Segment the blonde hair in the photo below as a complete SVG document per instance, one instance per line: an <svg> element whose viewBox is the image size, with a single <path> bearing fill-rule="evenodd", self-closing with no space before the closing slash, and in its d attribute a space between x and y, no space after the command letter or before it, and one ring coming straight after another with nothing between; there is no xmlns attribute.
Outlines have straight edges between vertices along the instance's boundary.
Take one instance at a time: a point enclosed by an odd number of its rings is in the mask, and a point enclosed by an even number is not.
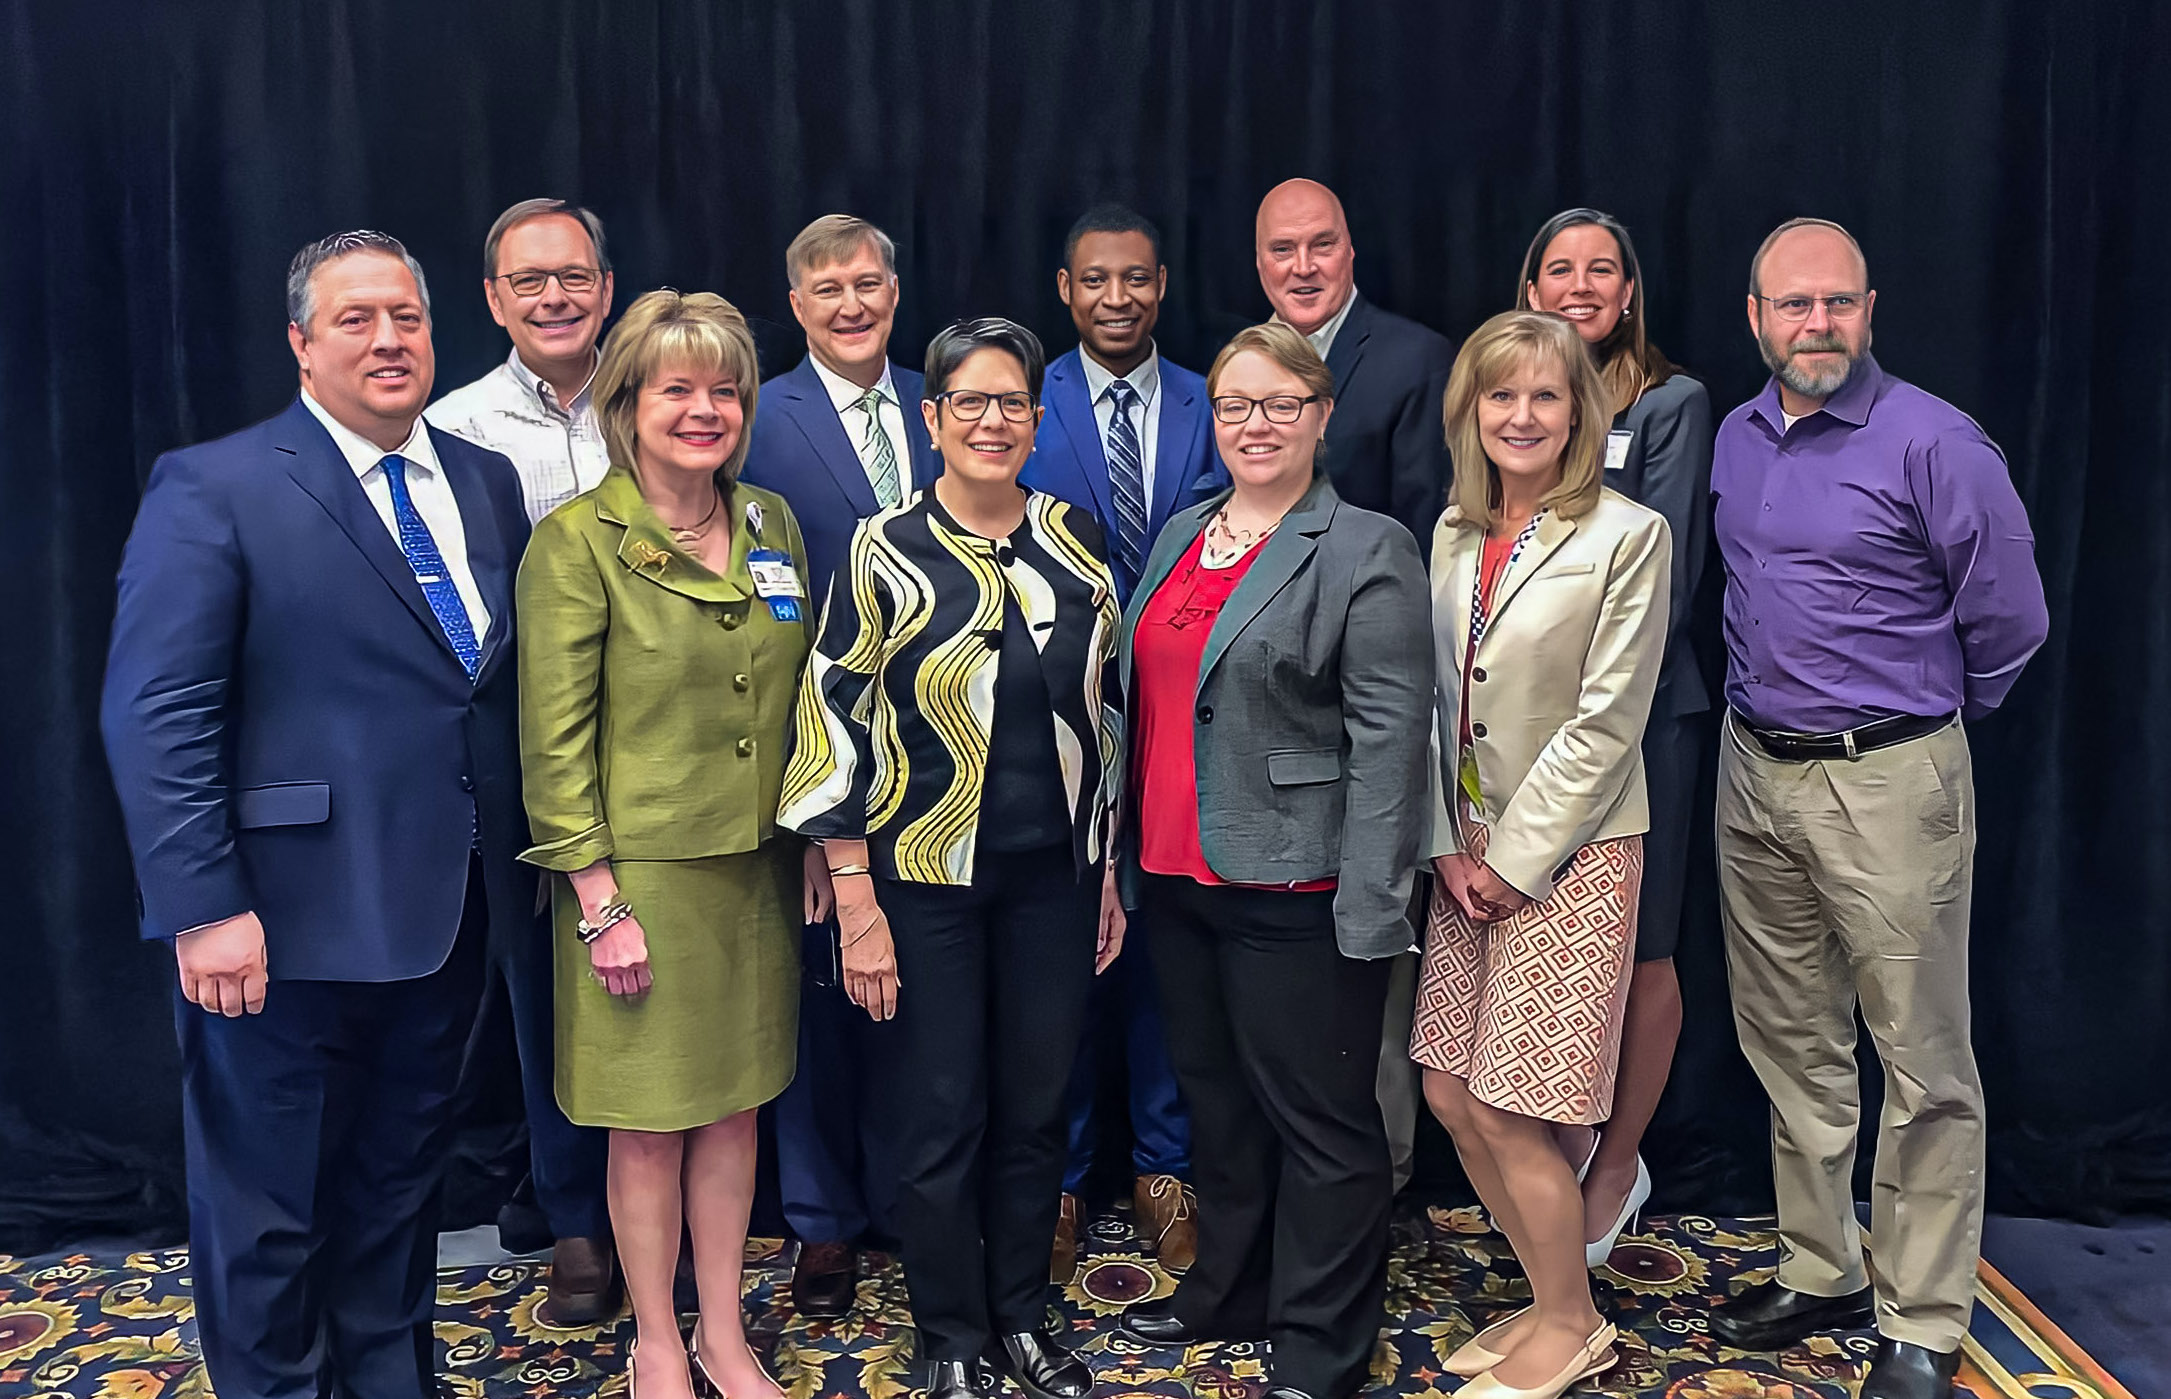
<svg viewBox="0 0 2171 1399"><path fill-rule="evenodd" d="M757 351L744 316L730 302L712 292L683 293L667 288L649 292L636 299L604 340L591 394L612 465L631 471L637 459L636 438L637 400L643 385L665 365L684 366L703 373L719 371L733 378L744 411L739 441L718 474L726 483L735 481L748 453L760 383Z"/></svg>
<svg viewBox="0 0 2171 1399"><path fill-rule="evenodd" d="M786 250L786 268L789 285L796 290L808 274L818 268L847 261L864 246L872 245L880 257L886 276L896 276L894 243L879 227L864 219L844 214L832 214L817 218L796 235Z"/></svg>
<svg viewBox="0 0 2171 1399"><path fill-rule="evenodd" d="M1207 381L1209 413L1224 372L1236 356L1248 352L1258 353L1298 379L1310 394L1330 403L1334 395L1334 379L1331 371L1307 338L1283 322L1269 321L1240 330L1218 353L1208 371ZM1325 445L1323 436L1315 447L1312 469L1315 478L1324 471Z"/></svg>
<svg viewBox="0 0 2171 1399"><path fill-rule="evenodd" d="M1561 458L1562 480L1540 501L1540 507L1573 519L1593 509L1601 495L1605 440L1612 424L1609 392L1582 339L1566 319L1546 313L1513 310L1490 318L1464 344L1455 362L1443 400L1444 435L1454 464L1450 500L1460 514L1460 524L1489 530L1495 522L1499 496L1499 474L1486 452L1477 421L1479 399L1528 362L1549 360L1559 364L1567 377L1574 411L1572 428Z"/></svg>

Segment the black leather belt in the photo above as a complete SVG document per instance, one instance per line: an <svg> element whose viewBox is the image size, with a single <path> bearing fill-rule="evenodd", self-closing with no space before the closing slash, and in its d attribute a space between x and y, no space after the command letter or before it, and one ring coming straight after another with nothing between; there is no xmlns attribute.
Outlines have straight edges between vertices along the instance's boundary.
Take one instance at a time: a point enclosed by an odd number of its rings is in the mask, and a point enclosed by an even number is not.
<svg viewBox="0 0 2171 1399"><path fill-rule="evenodd" d="M1799 762L1829 759L1848 759L1936 733L1955 721L1956 713L1933 716L1901 715L1888 717L1835 733L1813 734L1758 728L1736 711L1734 721L1774 759Z"/></svg>

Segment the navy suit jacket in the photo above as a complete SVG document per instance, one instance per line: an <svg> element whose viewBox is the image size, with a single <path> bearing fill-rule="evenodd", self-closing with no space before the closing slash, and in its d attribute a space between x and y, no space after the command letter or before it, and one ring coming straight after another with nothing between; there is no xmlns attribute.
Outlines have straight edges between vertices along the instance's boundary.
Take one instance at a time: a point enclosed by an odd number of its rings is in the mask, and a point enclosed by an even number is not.
<svg viewBox="0 0 2171 1399"><path fill-rule="evenodd" d="M856 449L809 356L793 369L763 382L742 479L783 496L797 519L805 542L807 574L817 608L825 603L831 579L847 564L851 539L859 521L877 512L878 502ZM902 483L906 494L929 487L941 471L941 459L931 445L921 417L924 377L891 361L890 373L902 406L909 457L909 480Z"/></svg>
<svg viewBox="0 0 2171 1399"><path fill-rule="evenodd" d="M1355 299L1325 361L1336 383L1334 410L1323 439L1325 467L1343 501L1400 520L1428 555L1436 523L1445 507L1452 467L1444 442L1443 396L1456 353L1452 342L1418 323L1380 309L1354 293Z"/></svg>
<svg viewBox="0 0 2171 1399"><path fill-rule="evenodd" d="M1021 484L1053 495L1093 514L1108 541L1120 604L1127 605L1137 582L1113 557L1116 521L1103 439L1088 391L1079 350L1074 350L1049 364L1042 393L1047 412L1038 430L1035 447L1021 474ZM1227 488L1230 478L1216 451L1204 378L1163 358L1160 362L1160 404L1154 474L1144 552L1150 556L1154 540L1171 517Z"/></svg>
<svg viewBox="0 0 2171 1399"><path fill-rule="evenodd" d="M533 934L536 876L515 863L528 841L518 760L513 577L529 531L517 476L505 457L431 428L431 440L459 506L470 565L491 617L478 679L470 683L400 549L332 439L298 398L283 414L226 438L170 452L156 462L124 553L100 718L138 876L143 936L158 939L251 910L262 920L272 980L393 981L429 975L448 958L463 918L474 835L480 836L493 943Z"/></svg>

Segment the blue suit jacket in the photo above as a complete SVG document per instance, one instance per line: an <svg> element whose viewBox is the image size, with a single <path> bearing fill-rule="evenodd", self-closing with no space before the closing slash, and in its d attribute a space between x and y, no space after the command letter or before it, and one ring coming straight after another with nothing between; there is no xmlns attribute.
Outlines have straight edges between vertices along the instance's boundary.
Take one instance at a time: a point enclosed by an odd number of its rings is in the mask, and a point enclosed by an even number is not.
<svg viewBox="0 0 2171 1399"><path fill-rule="evenodd" d="M424 976L443 964L460 931L474 835L480 834L493 942L532 932L536 877L515 864L528 839L518 764L512 581L528 532L517 475L506 458L431 428L431 439L459 506L471 568L492 618L478 679L470 683L396 543L332 439L298 399L281 415L226 438L165 454L155 465L123 557L100 720L139 880L143 936L159 938L253 909L263 924L273 980L393 981Z"/></svg>
<svg viewBox="0 0 2171 1399"><path fill-rule="evenodd" d="M860 458L809 357L794 369L763 382L741 479L784 496L804 536L809 584L817 607L824 603L831 579L847 564L851 538L859 521L876 513L879 505ZM891 361L892 382L901 400L910 461L905 493L928 488L940 473L942 462L928 440L920 415L924 376Z"/></svg>
<svg viewBox="0 0 2171 1399"><path fill-rule="evenodd" d="M1127 605L1137 582L1113 557L1116 522L1103 441L1088 393L1079 350L1074 350L1049 364L1042 394L1047 411L1036 438L1035 449L1021 473L1021 484L1056 496L1093 514L1110 543L1111 563L1121 604ZM1216 452L1204 378L1163 358L1160 362L1161 404L1145 553L1150 555L1154 540L1171 517L1217 493L1229 484L1229 477Z"/></svg>

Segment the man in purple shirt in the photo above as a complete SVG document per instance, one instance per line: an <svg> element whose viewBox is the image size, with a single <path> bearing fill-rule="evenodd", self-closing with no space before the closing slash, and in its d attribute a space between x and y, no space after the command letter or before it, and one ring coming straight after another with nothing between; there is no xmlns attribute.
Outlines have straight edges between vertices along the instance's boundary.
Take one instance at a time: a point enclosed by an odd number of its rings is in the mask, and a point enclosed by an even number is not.
<svg viewBox="0 0 2171 1399"><path fill-rule="evenodd" d="M1715 536L1727 570L1728 721L1722 747L1716 830L1732 994L1740 1042L1773 1102L1773 1149L1782 1257L1776 1280L1752 1289L1713 1316L1714 1333L1742 1349L1779 1350L1818 1330L1875 1322L1881 1338L1860 1399L1949 1395L1972 1305L1983 1203L1984 1111L1969 1029L1967 946L1975 828L1970 756L1962 723L1996 709L2045 635L2048 620L2028 522L1999 450L1963 412L1883 372L1869 353L1874 299L1860 247L1838 224L1799 218L1775 230L1753 260L1747 313L1773 381L1720 426L1714 456ZM1886 1070L1871 1211L1877 1277L1870 1287L1850 1184L1860 1111L1854 1047L1858 1003Z"/></svg>

